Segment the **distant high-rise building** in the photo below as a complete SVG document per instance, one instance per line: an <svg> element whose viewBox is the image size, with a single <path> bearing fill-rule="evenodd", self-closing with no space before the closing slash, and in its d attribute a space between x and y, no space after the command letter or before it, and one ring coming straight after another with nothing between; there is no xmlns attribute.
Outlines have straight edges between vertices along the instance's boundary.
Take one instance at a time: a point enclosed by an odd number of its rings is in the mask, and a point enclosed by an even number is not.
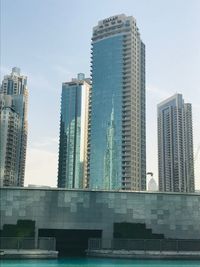
<svg viewBox="0 0 200 267"><path fill-rule="evenodd" d="M0 119L1 123L0 132L0 186L24 186L25 164L26 155L27 137L27 99L28 95L27 82L27 77L20 75L20 69L15 67L12 70L11 74L4 77L0 91Z"/></svg>
<svg viewBox="0 0 200 267"><path fill-rule="evenodd" d="M148 183L148 191L158 191L158 186L154 178L152 176Z"/></svg>
<svg viewBox="0 0 200 267"><path fill-rule="evenodd" d="M158 154L159 176L159 191L176 192L194 192L195 188L194 181L194 172L193 149L193 140L192 117L192 111L191 104L185 104L181 94L176 94L162 102L158 106Z"/></svg>
<svg viewBox="0 0 200 267"><path fill-rule="evenodd" d="M145 132L145 46L141 40L136 21L133 17L122 14L107 18L99 22L97 26L93 28L92 45L92 95L91 100L92 104L91 111L91 126L89 144L90 155L89 160L89 187L92 189L107 189L140 190L146 190L146 155Z"/></svg>
<svg viewBox="0 0 200 267"><path fill-rule="evenodd" d="M67 188L83 188L87 187L87 164L88 134L89 107L90 93L90 79L85 79L84 74L80 73L77 79L74 79L70 82L63 83L62 88L61 106L60 129L59 159L58 174L58 187Z"/></svg>

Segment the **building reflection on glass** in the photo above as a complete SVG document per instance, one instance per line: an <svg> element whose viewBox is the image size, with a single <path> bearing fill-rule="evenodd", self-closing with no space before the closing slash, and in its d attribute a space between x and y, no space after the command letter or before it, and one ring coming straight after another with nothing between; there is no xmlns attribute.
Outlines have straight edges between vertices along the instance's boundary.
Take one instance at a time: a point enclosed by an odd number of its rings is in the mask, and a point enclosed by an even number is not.
<svg viewBox="0 0 200 267"><path fill-rule="evenodd" d="M58 187L71 188L82 188L87 187L87 163L88 133L89 108L90 86L90 79L85 79L84 74L78 74L78 79L72 79L72 82L63 83L62 90L61 110L60 129L59 159L58 176Z"/></svg>
<svg viewBox="0 0 200 267"><path fill-rule="evenodd" d="M139 31L133 17L122 14L97 22L99 23L93 29L91 56L92 91L91 102L91 125L89 143L90 147L89 160L89 188L94 189L112 189L135 190L146 190L146 155L145 132L145 46L141 40Z"/></svg>
<svg viewBox="0 0 200 267"><path fill-rule="evenodd" d="M107 145L105 154L104 159L104 177L103 175L104 183L104 189L110 190L113 189L119 189L120 185L119 181L120 181L119 175L117 167L117 160L118 156L116 139L115 130L114 111L114 105L113 105L109 123L108 123L106 139L106 143Z"/></svg>

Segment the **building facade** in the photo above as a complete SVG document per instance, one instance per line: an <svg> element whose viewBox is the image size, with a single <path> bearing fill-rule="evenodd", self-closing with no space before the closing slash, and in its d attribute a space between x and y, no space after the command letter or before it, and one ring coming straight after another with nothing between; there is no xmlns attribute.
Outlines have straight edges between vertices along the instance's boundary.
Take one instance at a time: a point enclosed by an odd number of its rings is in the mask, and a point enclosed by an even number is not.
<svg viewBox="0 0 200 267"><path fill-rule="evenodd" d="M159 191L178 192L194 192L195 189L194 176L193 143L192 114L192 109L191 104L185 103L181 94L175 94L175 95L162 102L158 106L158 154L159 176Z"/></svg>
<svg viewBox="0 0 200 267"><path fill-rule="evenodd" d="M146 155L145 132L145 47L142 41L134 18L126 16L122 14L99 21L97 26L93 28L92 45L92 67L91 71L92 81L92 93L91 100L92 104L91 111L91 125L89 143L89 149L90 155L89 164L89 187L92 189L107 189L142 190L146 190Z"/></svg>
<svg viewBox="0 0 200 267"><path fill-rule="evenodd" d="M18 220L34 220L37 227L37 233L41 229L51 229L55 232L55 229L67 229L98 230L102 231L102 239L108 240L113 238L114 228L115 224L123 223L132 224L133 229L140 224L145 225L143 233L151 230L153 234L163 234L165 239L200 239L200 194L164 193L135 192L115 191L104 191L54 189L34 188L1 188L1 200L0 211L2 215L0 222L0 230L4 228L7 224L10 226L16 224ZM138 238L144 238L144 235Z"/></svg>
<svg viewBox="0 0 200 267"><path fill-rule="evenodd" d="M0 186L24 186L25 164L26 157L27 135L27 100L28 96L27 81L27 77L20 75L20 69L15 67L10 75L6 75L3 80L0 92L0 118L1 122L0 137Z"/></svg>
<svg viewBox="0 0 200 267"><path fill-rule="evenodd" d="M158 186L154 178L153 177L149 180L148 185L148 189L146 190L151 191L158 191Z"/></svg>
<svg viewBox="0 0 200 267"><path fill-rule="evenodd" d="M84 74L78 74L77 79L74 79L70 82L63 83L62 88L61 106L60 129L59 159L58 174L58 187L67 188L83 188L87 187L87 158L88 136L88 111L89 107L90 87L90 79L85 79Z"/></svg>

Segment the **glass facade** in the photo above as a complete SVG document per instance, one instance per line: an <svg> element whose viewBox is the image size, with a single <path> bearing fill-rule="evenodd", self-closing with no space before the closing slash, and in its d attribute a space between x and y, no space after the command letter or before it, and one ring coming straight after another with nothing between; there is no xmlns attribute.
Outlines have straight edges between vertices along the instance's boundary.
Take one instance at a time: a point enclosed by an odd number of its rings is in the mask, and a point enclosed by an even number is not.
<svg viewBox="0 0 200 267"><path fill-rule="evenodd" d="M89 168L89 187L92 189L111 189L116 190L120 189L129 190L146 190L146 160L145 127L145 47L141 40L135 19L122 14L98 22L98 25L93 28L92 47L92 77L91 118Z"/></svg>
<svg viewBox="0 0 200 267"><path fill-rule="evenodd" d="M122 122L121 118L122 116L122 79L123 57L123 36L121 35L99 41L93 45L93 72L92 79L93 83L92 100L92 111L91 118L92 122L91 127L91 142L90 173L90 187L93 188L118 189L121 187L121 175L122 171L121 162L121 144Z"/></svg>
<svg viewBox="0 0 200 267"><path fill-rule="evenodd" d="M62 91L61 106L60 136L59 157L58 180L58 187L73 188L84 188L84 180L86 175L87 155L86 151L87 149L87 142L88 120L88 110L89 92L90 86L87 82L74 79L72 82L67 83L63 83Z"/></svg>

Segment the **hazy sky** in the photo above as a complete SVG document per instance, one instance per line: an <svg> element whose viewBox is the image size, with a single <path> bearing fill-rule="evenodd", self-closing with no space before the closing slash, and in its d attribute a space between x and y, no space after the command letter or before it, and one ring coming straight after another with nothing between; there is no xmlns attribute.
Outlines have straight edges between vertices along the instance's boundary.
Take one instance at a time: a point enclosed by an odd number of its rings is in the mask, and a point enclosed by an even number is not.
<svg viewBox="0 0 200 267"><path fill-rule="evenodd" d="M60 104L62 82L71 80L79 72L84 72L88 77L90 73L90 49L92 30L99 20L114 15L123 13L135 17L143 41L146 45L146 76L147 106L146 110L147 142L147 171L152 171L157 180L157 122L156 107L159 102L177 92L182 93L186 102L192 103L193 111L194 141L194 155L200 145L200 4L200 0L90 0L1 0L1 81L4 75L10 73L13 66L19 66L23 74L28 76L29 95L28 112L28 119L29 125L27 158L25 184L35 184L57 186L57 174ZM196 185L200 190L200 153L195 163L196 179Z"/></svg>

